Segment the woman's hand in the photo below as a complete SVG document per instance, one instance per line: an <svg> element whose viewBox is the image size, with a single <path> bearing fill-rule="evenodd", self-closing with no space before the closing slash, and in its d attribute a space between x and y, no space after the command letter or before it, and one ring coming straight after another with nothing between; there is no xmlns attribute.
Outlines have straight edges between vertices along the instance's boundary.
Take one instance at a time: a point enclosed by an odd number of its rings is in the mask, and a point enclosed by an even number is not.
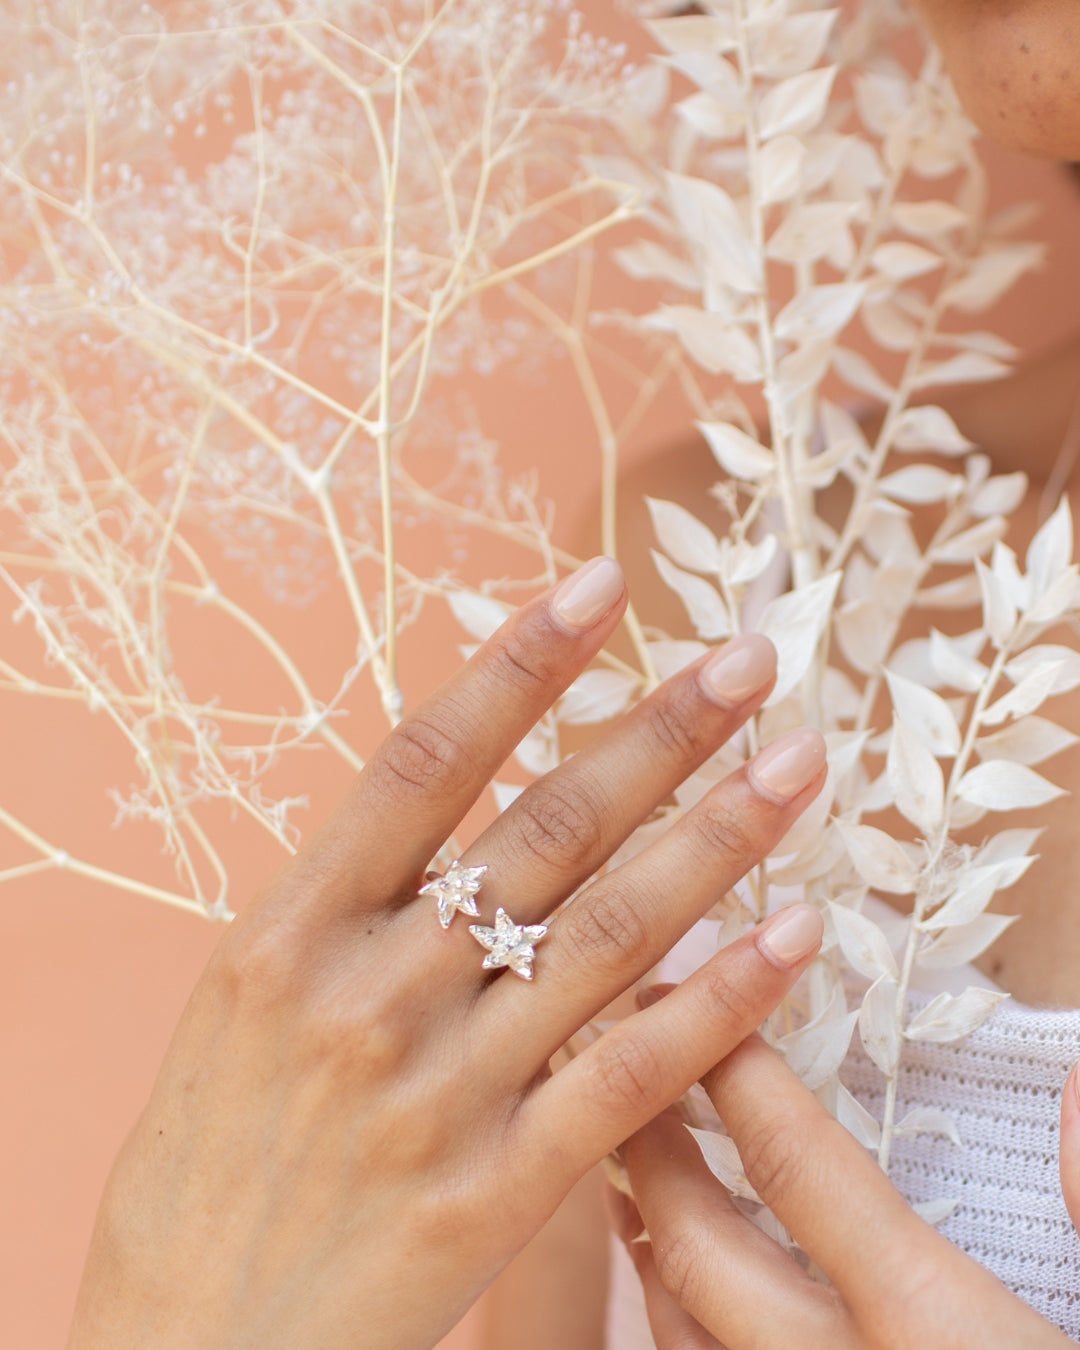
<svg viewBox="0 0 1080 1350"><path fill-rule="evenodd" d="M751 1184L832 1285L821 1285L738 1210L706 1166L699 1149L675 1110L667 1111L627 1141L623 1151L640 1213L624 1196L612 1197L617 1223L642 1279L658 1350L851 1350L1045 1350L1072 1344L990 1275L915 1215L866 1150L830 1116L772 1049L754 1034L702 1080L736 1145ZM645 1222L650 1242L633 1242Z"/></svg>
<svg viewBox="0 0 1080 1350"><path fill-rule="evenodd" d="M554 921L537 953L534 982L480 969L483 953L460 915L444 931L432 895L418 896L426 866L524 734L597 652L620 618L625 590L616 564L599 559L516 613L448 685L390 734L324 828L227 931L191 997L147 1107L115 1163L97 1221L70 1342L72 1350L306 1350L409 1350L436 1342L593 1163L667 1105L758 1024L790 987L821 938L817 912L799 905L721 953L666 1001L623 1022L552 1077L547 1061L568 1037L647 971L700 914L776 843L824 780L822 739L811 731L791 732L714 789L660 841L584 890ZM774 678L774 651L763 638L741 638L670 680L605 737L529 788L464 854L464 865L486 864L478 922L491 925L500 906L520 925L540 924L762 703Z"/></svg>

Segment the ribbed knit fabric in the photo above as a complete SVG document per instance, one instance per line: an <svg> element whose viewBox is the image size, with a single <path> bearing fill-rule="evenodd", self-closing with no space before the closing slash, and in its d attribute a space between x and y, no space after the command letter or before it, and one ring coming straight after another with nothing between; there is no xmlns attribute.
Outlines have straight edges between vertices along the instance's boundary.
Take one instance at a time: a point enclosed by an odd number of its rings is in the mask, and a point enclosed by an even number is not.
<svg viewBox="0 0 1080 1350"><path fill-rule="evenodd" d="M897 1119L916 1106L933 1106L949 1111L956 1119L963 1146L927 1135L895 1141L889 1171L911 1203L954 1197L960 1204L939 1231L996 1275L1041 1315L1074 1339L1080 1340L1080 1240L1064 1207L1058 1173L1059 1102L1064 1079L1080 1055L1080 1010L1038 1010L1009 1000L998 1007L989 1021L958 1045L905 1044L898 1096ZM652 1344L635 1275L624 1252L615 1244L609 1318L608 1350L651 1350ZM840 1078L879 1120L883 1101L882 1076L863 1053L857 1034ZM715 947L698 928L664 963L663 979L681 979ZM928 998L921 993L912 997L916 1006Z"/></svg>

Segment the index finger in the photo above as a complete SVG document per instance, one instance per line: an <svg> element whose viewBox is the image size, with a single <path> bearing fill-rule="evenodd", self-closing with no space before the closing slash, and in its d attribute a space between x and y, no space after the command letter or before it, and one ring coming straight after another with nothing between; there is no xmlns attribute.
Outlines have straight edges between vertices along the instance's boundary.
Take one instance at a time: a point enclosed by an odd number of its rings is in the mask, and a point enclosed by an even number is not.
<svg viewBox="0 0 1080 1350"><path fill-rule="evenodd" d="M774 1050L752 1034L701 1080L735 1143L750 1183L792 1236L826 1274L857 1318L883 1316L886 1304L905 1301L931 1263L936 1272L948 1265L957 1253L947 1241L916 1216L870 1154L823 1107Z"/></svg>
<svg viewBox="0 0 1080 1350"><path fill-rule="evenodd" d="M517 609L450 680L391 731L312 842L293 863L300 872L310 864L321 909L336 904L354 911L377 909L415 888L419 875L471 807L498 768L548 708L586 666L615 628L626 602L622 570L612 558L594 558L543 595Z"/></svg>

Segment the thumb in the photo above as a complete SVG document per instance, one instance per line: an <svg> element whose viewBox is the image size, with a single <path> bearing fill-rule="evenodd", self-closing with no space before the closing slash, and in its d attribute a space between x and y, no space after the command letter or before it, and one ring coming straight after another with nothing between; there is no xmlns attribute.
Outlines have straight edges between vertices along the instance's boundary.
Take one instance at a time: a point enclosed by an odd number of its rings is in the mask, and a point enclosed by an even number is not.
<svg viewBox="0 0 1080 1350"><path fill-rule="evenodd" d="M1080 1230L1080 1063L1073 1068L1066 1081L1062 1097L1059 1154L1059 1164L1062 1190L1067 1210L1075 1226Z"/></svg>

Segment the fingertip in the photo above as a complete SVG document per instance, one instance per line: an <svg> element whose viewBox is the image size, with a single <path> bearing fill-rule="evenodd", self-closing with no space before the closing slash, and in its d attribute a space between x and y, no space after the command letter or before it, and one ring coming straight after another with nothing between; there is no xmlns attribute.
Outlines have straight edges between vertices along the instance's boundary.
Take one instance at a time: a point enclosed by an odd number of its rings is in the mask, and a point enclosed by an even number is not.
<svg viewBox="0 0 1080 1350"><path fill-rule="evenodd" d="M756 930L755 941L761 954L776 968L786 971L797 965L819 949L824 931L824 923L820 911L810 903L798 903L779 912Z"/></svg>

